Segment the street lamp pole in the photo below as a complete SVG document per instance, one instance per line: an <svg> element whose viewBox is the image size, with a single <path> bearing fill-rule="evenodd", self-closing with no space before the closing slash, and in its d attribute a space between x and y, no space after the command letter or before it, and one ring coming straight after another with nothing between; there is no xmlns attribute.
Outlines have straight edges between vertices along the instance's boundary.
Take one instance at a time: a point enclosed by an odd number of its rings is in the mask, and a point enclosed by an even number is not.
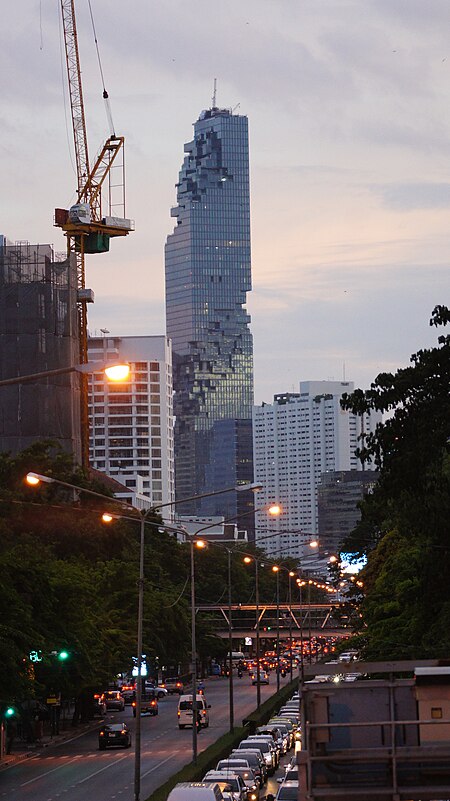
<svg viewBox="0 0 450 801"><path fill-rule="evenodd" d="M191 631L192 675L192 760L195 765L197 761L197 670L196 636L195 605L195 580L194 539L191 539L190 546L191 593Z"/></svg>
<svg viewBox="0 0 450 801"><path fill-rule="evenodd" d="M288 592L289 614L289 626L290 648L290 679L292 683L293 677L293 665L292 636L292 593L291 580L295 575L294 571L289 571L288 576Z"/></svg>
<svg viewBox="0 0 450 801"><path fill-rule="evenodd" d="M232 646L233 644L232 619L232 602L231 579L231 550L227 547L228 569L228 614L229 636L229 729L230 733L234 733L234 699L233 676Z"/></svg>
<svg viewBox="0 0 450 801"><path fill-rule="evenodd" d="M257 709L259 709L261 702L260 673L260 622L259 599L259 561L258 557L255 557L255 595L256 617L256 660L257 664L256 668L257 686Z"/></svg>
<svg viewBox="0 0 450 801"><path fill-rule="evenodd" d="M141 751L141 711L142 689L142 661L143 639L143 610L144 588L144 567L145 513L141 513L140 528L140 550L139 569L138 592L138 621L137 644L137 670L138 670L136 682L136 719L135 742L134 786L134 791L135 801L139 801L140 795Z"/></svg>
<svg viewBox="0 0 450 801"><path fill-rule="evenodd" d="M279 655L280 647L280 637L279 614L279 567L274 565L272 569L276 574L276 593L277 615L277 629L276 648L277 682L277 693L280 688L280 653Z"/></svg>

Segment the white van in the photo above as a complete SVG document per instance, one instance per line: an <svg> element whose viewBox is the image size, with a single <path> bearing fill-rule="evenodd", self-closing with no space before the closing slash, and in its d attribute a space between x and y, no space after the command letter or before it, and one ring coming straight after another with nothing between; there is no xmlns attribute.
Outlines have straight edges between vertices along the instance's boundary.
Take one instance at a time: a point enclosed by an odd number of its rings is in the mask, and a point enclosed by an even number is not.
<svg viewBox="0 0 450 801"><path fill-rule="evenodd" d="M167 797L167 801L223 801L224 797L218 784L198 782L185 782L176 784Z"/></svg>
<svg viewBox="0 0 450 801"><path fill-rule="evenodd" d="M192 709L193 701L193 697L191 693L190 695L182 695L179 697L177 714L178 718L178 725L181 730L187 726L192 726L193 721L192 717L193 713ZM203 695L197 694L196 699L197 711L200 715L200 726L206 728L209 726L209 715L208 710L211 705L206 703L206 699Z"/></svg>

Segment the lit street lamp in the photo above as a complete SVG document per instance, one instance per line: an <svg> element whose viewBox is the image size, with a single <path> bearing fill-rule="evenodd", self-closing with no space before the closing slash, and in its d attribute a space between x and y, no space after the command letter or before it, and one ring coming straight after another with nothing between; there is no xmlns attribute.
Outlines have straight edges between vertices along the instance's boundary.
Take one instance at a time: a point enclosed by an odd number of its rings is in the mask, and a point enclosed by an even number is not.
<svg viewBox="0 0 450 801"><path fill-rule="evenodd" d="M78 372L84 375L103 371L108 379L112 381L123 381L127 379L130 371L129 364L114 364L110 362L88 362L84 364L80 364L49 370L39 372L0 380L0 386L14 385L50 377Z"/></svg>

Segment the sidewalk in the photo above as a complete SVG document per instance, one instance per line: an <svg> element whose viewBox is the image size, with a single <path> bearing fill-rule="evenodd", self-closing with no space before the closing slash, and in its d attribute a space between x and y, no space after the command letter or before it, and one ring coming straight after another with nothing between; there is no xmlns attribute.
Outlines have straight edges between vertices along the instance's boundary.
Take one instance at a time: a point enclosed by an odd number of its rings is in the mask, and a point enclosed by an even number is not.
<svg viewBox="0 0 450 801"><path fill-rule="evenodd" d="M17 737L12 746L11 754L5 754L0 760L0 771L17 763L23 760L37 755L47 748L82 735L87 732L99 728L102 722L102 718L96 718L85 724L79 724L72 726L68 723L67 727L58 734L53 735L45 733L41 739L31 744L28 744Z"/></svg>

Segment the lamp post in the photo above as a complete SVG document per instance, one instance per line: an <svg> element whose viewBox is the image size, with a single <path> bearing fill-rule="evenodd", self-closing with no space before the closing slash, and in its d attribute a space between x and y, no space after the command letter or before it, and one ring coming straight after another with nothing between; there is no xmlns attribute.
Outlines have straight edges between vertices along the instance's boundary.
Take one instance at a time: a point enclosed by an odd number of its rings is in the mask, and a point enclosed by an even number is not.
<svg viewBox="0 0 450 801"><path fill-rule="evenodd" d="M280 688L280 669L279 652L280 638L279 615L279 572L280 568L276 565L272 566L272 570L276 575L276 593L277 615L277 634L276 641L277 669L276 673L277 683L277 693Z"/></svg>
<svg viewBox="0 0 450 801"><path fill-rule="evenodd" d="M134 801L140 801L141 732L142 650L143 634L144 567L145 522L150 522L146 518L162 507L173 506L186 500L186 499L169 502L145 510L130 507L136 514L132 517L125 514L109 514L103 517L104 522L109 522L116 517L134 520L140 520L140 538L138 596L137 647L137 661L138 677L136 695L135 767L134 776ZM53 483L100 498L109 502L114 501L123 509L130 510L129 505L88 489L82 488L65 481L33 472L26 475L26 480L30 485L35 486L41 483ZM193 547L192 542L191 559L191 603L193 612L192 633L192 642L194 659L193 666L195 673L195 686L193 690L193 714L196 713L196 667L194 650L195 646L195 585ZM192 497L187 500L195 500L202 497L234 491L257 490L262 485L252 484L231 487L214 492ZM195 720L193 720L193 753L196 760L196 733Z"/></svg>
<svg viewBox="0 0 450 801"><path fill-rule="evenodd" d="M256 675L257 681L256 685L257 689L257 708L259 708L261 704L260 673L260 623L259 600L259 559L256 555L255 557L245 556L243 561L248 564L254 561L255 567L255 598L256 620Z"/></svg>
<svg viewBox="0 0 450 801"><path fill-rule="evenodd" d="M5 386L25 383L45 378L77 372L85 375L88 374L103 371L108 379L112 381L124 381L128 377L130 369L128 364L122 364L107 362L88 362L84 364L80 364L19 376L9 378L0 380L0 387Z"/></svg>

